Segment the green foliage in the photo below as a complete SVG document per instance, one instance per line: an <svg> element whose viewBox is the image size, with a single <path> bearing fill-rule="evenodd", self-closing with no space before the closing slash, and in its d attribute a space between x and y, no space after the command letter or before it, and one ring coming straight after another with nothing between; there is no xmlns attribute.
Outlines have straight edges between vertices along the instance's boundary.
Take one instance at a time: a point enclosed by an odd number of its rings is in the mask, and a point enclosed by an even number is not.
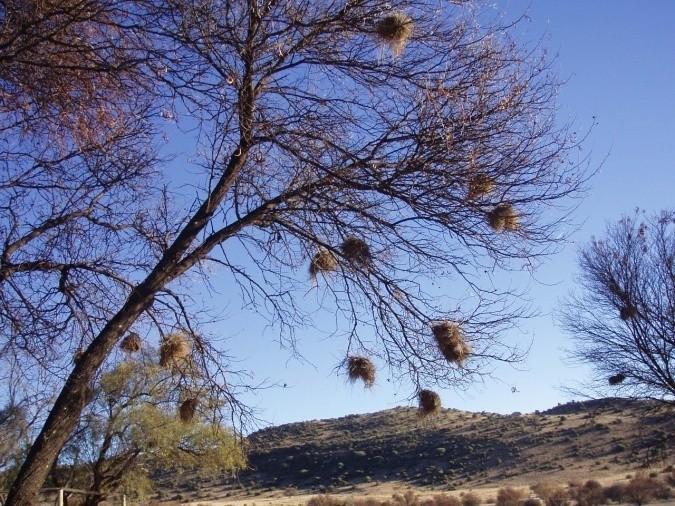
<svg viewBox="0 0 675 506"><path fill-rule="evenodd" d="M171 470L190 469L202 474L222 473L243 468L246 462L241 441L232 430L217 424L203 422L197 416L190 424L180 420L176 415L175 407L180 394L173 385L170 373L148 361L152 365L130 360L121 363L101 376L95 399L82 417L80 429L70 441L63 453L62 464L67 463L78 475L89 474L79 478L82 486L105 494L121 490L129 496L140 499L152 492L152 483L149 476L154 469ZM210 401L205 399L205 406L211 406Z"/></svg>
<svg viewBox="0 0 675 506"><path fill-rule="evenodd" d="M17 406L9 405L0 410L0 489L8 488L12 481L18 471L18 466L25 456L27 452L28 444L27 434L28 424L24 410Z"/></svg>

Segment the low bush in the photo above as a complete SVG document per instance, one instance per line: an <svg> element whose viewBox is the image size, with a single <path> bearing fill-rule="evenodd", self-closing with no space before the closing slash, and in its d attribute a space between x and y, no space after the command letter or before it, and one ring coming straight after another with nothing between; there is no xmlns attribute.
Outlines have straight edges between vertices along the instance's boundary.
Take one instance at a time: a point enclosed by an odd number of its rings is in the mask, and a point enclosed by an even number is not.
<svg viewBox="0 0 675 506"><path fill-rule="evenodd" d="M462 496L461 500L462 506L480 506L482 502L481 498L476 494L472 492L468 492Z"/></svg>
<svg viewBox="0 0 675 506"><path fill-rule="evenodd" d="M671 498L671 492L669 487L661 481L642 475L637 475L629 481L625 488L625 492L624 501L640 506L655 499L664 500Z"/></svg>
<svg viewBox="0 0 675 506"><path fill-rule="evenodd" d="M519 506L522 499L524 499L525 495L524 491L510 487L506 487L499 489L496 502L497 506Z"/></svg>
<svg viewBox="0 0 675 506"><path fill-rule="evenodd" d="M533 492L540 498L542 499L547 506L568 506L570 503L570 498L566 489L560 485L549 483L539 483L530 487Z"/></svg>
<svg viewBox="0 0 675 506"><path fill-rule="evenodd" d="M576 500L577 506L598 506L606 503L607 501L602 485L598 482L594 480L589 480L581 486L574 487L570 489L570 495Z"/></svg>
<svg viewBox="0 0 675 506"><path fill-rule="evenodd" d="M626 484L616 483L604 488L603 492L606 499L613 502L620 503L624 502L624 498L626 494Z"/></svg>
<svg viewBox="0 0 675 506"><path fill-rule="evenodd" d="M528 498L521 502L521 506L542 506L542 502L540 499L534 498Z"/></svg>

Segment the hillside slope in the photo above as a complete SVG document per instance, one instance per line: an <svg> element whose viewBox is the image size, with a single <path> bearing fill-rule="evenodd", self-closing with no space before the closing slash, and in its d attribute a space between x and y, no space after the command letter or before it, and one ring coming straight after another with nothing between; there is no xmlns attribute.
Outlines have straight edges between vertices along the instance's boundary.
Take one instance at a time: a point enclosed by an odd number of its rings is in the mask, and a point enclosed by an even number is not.
<svg viewBox="0 0 675 506"><path fill-rule="evenodd" d="M607 399L599 401L565 404L542 413L505 415L447 410L429 420L419 420L415 409L401 407L370 414L352 415L336 419L302 422L263 429L249 436L251 469L240 474L237 480L215 477L192 481L192 490L208 488L210 496L266 495L283 489L313 492L334 492L388 482L395 482L421 487L450 490L503 483L531 483L547 479L564 480L615 475L643 466L662 466L671 462L675 451L675 420L672 413L650 403Z"/></svg>

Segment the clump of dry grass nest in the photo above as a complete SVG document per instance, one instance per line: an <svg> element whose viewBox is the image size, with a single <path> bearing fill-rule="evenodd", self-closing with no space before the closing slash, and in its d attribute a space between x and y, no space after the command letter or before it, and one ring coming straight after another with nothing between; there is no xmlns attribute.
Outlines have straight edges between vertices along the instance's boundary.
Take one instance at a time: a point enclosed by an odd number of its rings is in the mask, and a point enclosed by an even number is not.
<svg viewBox="0 0 675 506"><path fill-rule="evenodd" d="M338 265L338 260L332 252L324 248L320 248L313 257L310 263L309 272L312 279L316 278L317 274L322 273L328 273L334 271Z"/></svg>
<svg viewBox="0 0 675 506"><path fill-rule="evenodd" d="M469 180L468 189L468 199L473 200L487 195L493 191L495 187L495 182L493 178L486 174L481 173L475 175Z"/></svg>
<svg viewBox="0 0 675 506"><path fill-rule="evenodd" d="M619 373L609 377L608 380L609 385L614 386L621 384L626 378L626 377L623 373Z"/></svg>
<svg viewBox="0 0 675 506"><path fill-rule="evenodd" d="M626 321L633 318L638 315L637 314L637 308L631 304L628 304L622 307L621 307L619 316L621 320Z"/></svg>
<svg viewBox="0 0 675 506"><path fill-rule="evenodd" d="M418 396L418 414L423 417L439 413L442 407L440 397L436 392L430 390L424 389L419 391Z"/></svg>
<svg viewBox="0 0 675 506"><path fill-rule="evenodd" d="M190 355L190 346L186 336L182 333L173 333L166 336L162 341L160 348L160 365L163 367L169 367L177 364L178 362L183 361Z"/></svg>
<svg viewBox="0 0 675 506"><path fill-rule="evenodd" d="M373 386L375 379L375 367L371 360L362 356L350 356L347 360L347 371L349 380L353 383L358 380L362 380L367 389Z"/></svg>
<svg viewBox="0 0 675 506"><path fill-rule="evenodd" d="M432 326L432 331L438 347L443 356L450 362L456 364L462 368L465 361L469 356L471 352L471 347L465 340L460 328L458 324L447 321L443 321Z"/></svg>
<svg viewBox="0 0 675 506"><path fill-rule="evenodd" d="M389 47L393 54L397 56L401 54L412 34L413 30L413 21L409 16L402 12L396 11L388 14L380 18L375 25L375 32L378 39Z"/></svg>
<svg viewBox="0 0 675 506"><path fill-rule="evenodd" d="M497 205L497 206L487 214L488 223L496 232L509 231L515 231L519 229L519 216L511 204L505 203Z"/></svg>
<svg viewBox="0 0 675 506"><path fill-rule="evenodd" d="M120 348L124 351L130 353L136 353L140 351L142 342L140 337L136 332L131 332L120 342Z"/></svg>
<svg viewBox="0 0 675 506"><path fill-rule="evenodd" d="M372 255L368 244L363 240L354 236L346 237L341 246L342 253L347 260L353 264L363 267L367 267L370 263L372 259Z"/></svg>
<svg viewBox="0 0 675 506"><path fill-rule="evenodd" d="M180 404L179 409L179 416L182 422L188 423L192 421L194 417L199 401L195 398L190 398L185 400Z"/></svg>

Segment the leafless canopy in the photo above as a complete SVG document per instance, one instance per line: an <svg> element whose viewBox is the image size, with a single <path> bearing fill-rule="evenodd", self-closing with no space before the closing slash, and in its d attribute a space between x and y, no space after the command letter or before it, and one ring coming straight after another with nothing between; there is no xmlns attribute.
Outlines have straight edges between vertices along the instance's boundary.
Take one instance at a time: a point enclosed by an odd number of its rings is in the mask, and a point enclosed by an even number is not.
<svg viewBox="0 0 675 506"><path fill-rule="evenodd" d="M593 240L580 254L581 280L581 293L569 299L565 308L563 322L576 342L570 353L573 357L592 366L601 391L641 398L652 398L675 404L675 212L665 211L644 221L641 213L622 218L619 222L608 227L605 238Z"/></svg>
<svg viewBox="0 0 675 506"><path fill-rule="evenodd" d="M191 363L232 409L239 407L226 356L199 328L200 312L190 298L187 271L201 273L204 283L215 266L225 269L243 302L269 314L282 342L295 349L294 329L309 323L314 308L301 297L311 288L324 309L337 315L337 335L344 337L346 355L366 355L411 378L415 384L465 385L492 360L515 360L519 355L498 336L525 312L510 290L483 279L497 268L529 268L562 237L559 226L570 196L577 195L587 175L574 133L553 120L557 80L535 49L518 47L510 35L513 27L477 22L476 9L467 3L368 0L330 1L45 1L17 0L3 4L0 40L0 120L6 134L2 143L0 289L0 349L16 363L28 363L65 381L60 394L10 494L8 505L29 504L45 463L49 464L74 427L97 371L130 330L158 345L162 337L178 331L190 339ZM435 343L431 325L446 320L459 323L472 353L463 368L448 365ZM406 18L406 42L395 55L381 49L382 20L394 15ZM157 149L173 118L186 132L179 143L190 155L169 161L173 144ZM489 218L507 203L518 226L493 230ZM315 269L316 285L308 279L307 268L319 252L337 260L328 268ZM366 247L367 261L355 261L344 244L357 237ZM440 296L430 284L431 279L453 288ZM62 358L82 351L75 365ZM40 71L48 77L40 82L29 79ZM188 192L181 174L191 174Z"/></svg>

